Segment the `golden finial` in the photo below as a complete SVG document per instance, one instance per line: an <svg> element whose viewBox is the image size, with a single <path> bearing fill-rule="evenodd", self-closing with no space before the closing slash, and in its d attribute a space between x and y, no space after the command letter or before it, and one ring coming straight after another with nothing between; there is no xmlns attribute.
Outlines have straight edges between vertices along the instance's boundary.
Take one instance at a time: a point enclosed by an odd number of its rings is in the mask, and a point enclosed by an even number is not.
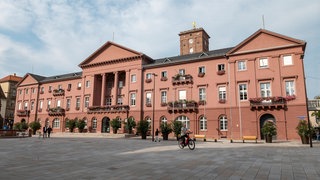
<svg viewBox="0 0 320 180"><path fill-rule="evenodd" d="M196 29L196 22L194 20L192 24L194 29Z"/></svg>

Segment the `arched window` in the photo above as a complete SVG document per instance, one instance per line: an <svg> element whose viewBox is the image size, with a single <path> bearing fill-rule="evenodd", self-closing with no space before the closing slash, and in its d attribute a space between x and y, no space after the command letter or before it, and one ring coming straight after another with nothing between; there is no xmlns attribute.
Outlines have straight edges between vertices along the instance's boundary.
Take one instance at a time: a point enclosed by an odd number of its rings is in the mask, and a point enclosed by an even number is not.
<svg viewBox="0 0 320 180"><path fill-rule="evenodd" d="M50 122L49 124L49 119L47 118L45 122L45 126L49 126Z"/></svg>
<svg viewBox="0 0 320 180"><path fill-rule="evenodd" d="M207 120L205 116L201 116L200 119L199 123L200 121L200 130L207 130Z"/></svg>
<svg viewBox="0 0 320 180"><path fill-rule="evenodd" d="M176 120L180 121L184 124L185 123L187 128L190 128L190 119L189 121L188 117L184 116L179 116Z"/></svg>
<svg viewBox="0 0 320 180"><path fill-rule="evenodd" d="M120 124L120 129L122 126L122 121L120 116L115 117L117 118Z"/></svg>
<svg viewBox="0 0 320 180"><path fill-rule="evenodd" d="M85 122L85 126L84 129L88 129L87 125L88 123L88 121L86 117L84 117L83 120Z"/></svg>
<svg viewBox="0 0 320 180"><path fill-rule="evenodd" d="M59 128L60 126L60 120L57 118L55 118L52 123L52 127L55 128Z"/></svg>
<svg viewBox="0 0 320 180"><path fill-rule="evenodd" d="M151 119L148 115L145 119L147 122L148 120L149 126L151 123Z"/></svg>
<svg viewBox="0 0 320 180"><path fill-rule="evenodd" d="M96 129L97 127L97 119L94 117L93 116L92 123L92 129Z"/></svg>
<svg viewBox="0 0 320 180"><path fill-rule="evenodd" d="M219 120L220 122L220 130L226 131L227 130L228 130L227 126L228 124L227 117L225 116L220 116Z"/></svg>
<svg viewBox="0 0 320 180"><path fill-rule="evenodd" d="M163 115L160 119L161 122L159 123L167 123L167 118L164 116Z"/></svg>

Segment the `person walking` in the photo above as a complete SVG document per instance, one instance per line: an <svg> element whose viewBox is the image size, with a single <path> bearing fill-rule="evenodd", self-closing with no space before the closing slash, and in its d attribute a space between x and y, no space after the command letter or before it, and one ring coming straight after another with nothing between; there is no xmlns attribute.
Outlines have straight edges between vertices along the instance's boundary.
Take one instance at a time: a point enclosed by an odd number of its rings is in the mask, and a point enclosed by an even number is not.
<svg viewBox="0 0 320 180"><path fill-rule="evenodd" d="M158 127L155 132L155 142L160 142L159 137L159 132Z"/></svg>
<svg viewBox="0 0 320 180"><path fill-rule="evenodd" d="M47 127L45 125L43 128L43 138L46 138L47 136Z"/></svg>
<svg viewBox="0 0 320 180"><path fill-rule="evenodd" d="M52 128L49 126L47 130L48 136L49 139L50 137L50 135L52 131Z"/></svg>

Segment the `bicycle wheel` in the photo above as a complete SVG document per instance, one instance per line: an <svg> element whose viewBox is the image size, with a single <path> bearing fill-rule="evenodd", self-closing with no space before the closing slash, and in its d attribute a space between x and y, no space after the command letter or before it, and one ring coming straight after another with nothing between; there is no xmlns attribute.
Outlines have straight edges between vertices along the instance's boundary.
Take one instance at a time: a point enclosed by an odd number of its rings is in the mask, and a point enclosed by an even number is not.
<svg viewBox="0 0 320 180"><path fill-rule="evenodd" d="M182 149L184 148L183 141L183 139L181 138L179 138L178 143L179 148Z"/></svg>
<svg viewBox="0 0 320 180"><path fill-rule="evenodd" d="M188 146L190 150L194 150L195 148L195 141L191 139L190 138L188 145Z"/></svg>

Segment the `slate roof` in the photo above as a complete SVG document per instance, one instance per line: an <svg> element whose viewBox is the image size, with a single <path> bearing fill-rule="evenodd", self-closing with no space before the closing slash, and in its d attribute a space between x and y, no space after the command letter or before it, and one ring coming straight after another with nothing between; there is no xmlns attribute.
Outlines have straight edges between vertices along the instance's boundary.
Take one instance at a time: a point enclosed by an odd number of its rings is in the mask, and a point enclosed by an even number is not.
<svg viewBox="0 0 320 180"><path fill-rule="evenodd" d="M232 47L228 48L226 48L208 51L207 52L197 53L180 56L168 57L154 60L152 63L144 65L143 67L146 68L148 68L160 66L164 66L171 65L179 63L189 63L193 61L198 61L203 60L209 58L213 58L225 56L227 52L234 48Z"/></svg>
<svg viewBox="0 0 320 180"><path fill-rule="evenodd" d="M75 73L70 73L66 74L58 75L47 77L45 77L38 82L44 83L45 82L59 81L73 79L77 78L81 78L82 76L82 72L73 72Z"/></svg>

